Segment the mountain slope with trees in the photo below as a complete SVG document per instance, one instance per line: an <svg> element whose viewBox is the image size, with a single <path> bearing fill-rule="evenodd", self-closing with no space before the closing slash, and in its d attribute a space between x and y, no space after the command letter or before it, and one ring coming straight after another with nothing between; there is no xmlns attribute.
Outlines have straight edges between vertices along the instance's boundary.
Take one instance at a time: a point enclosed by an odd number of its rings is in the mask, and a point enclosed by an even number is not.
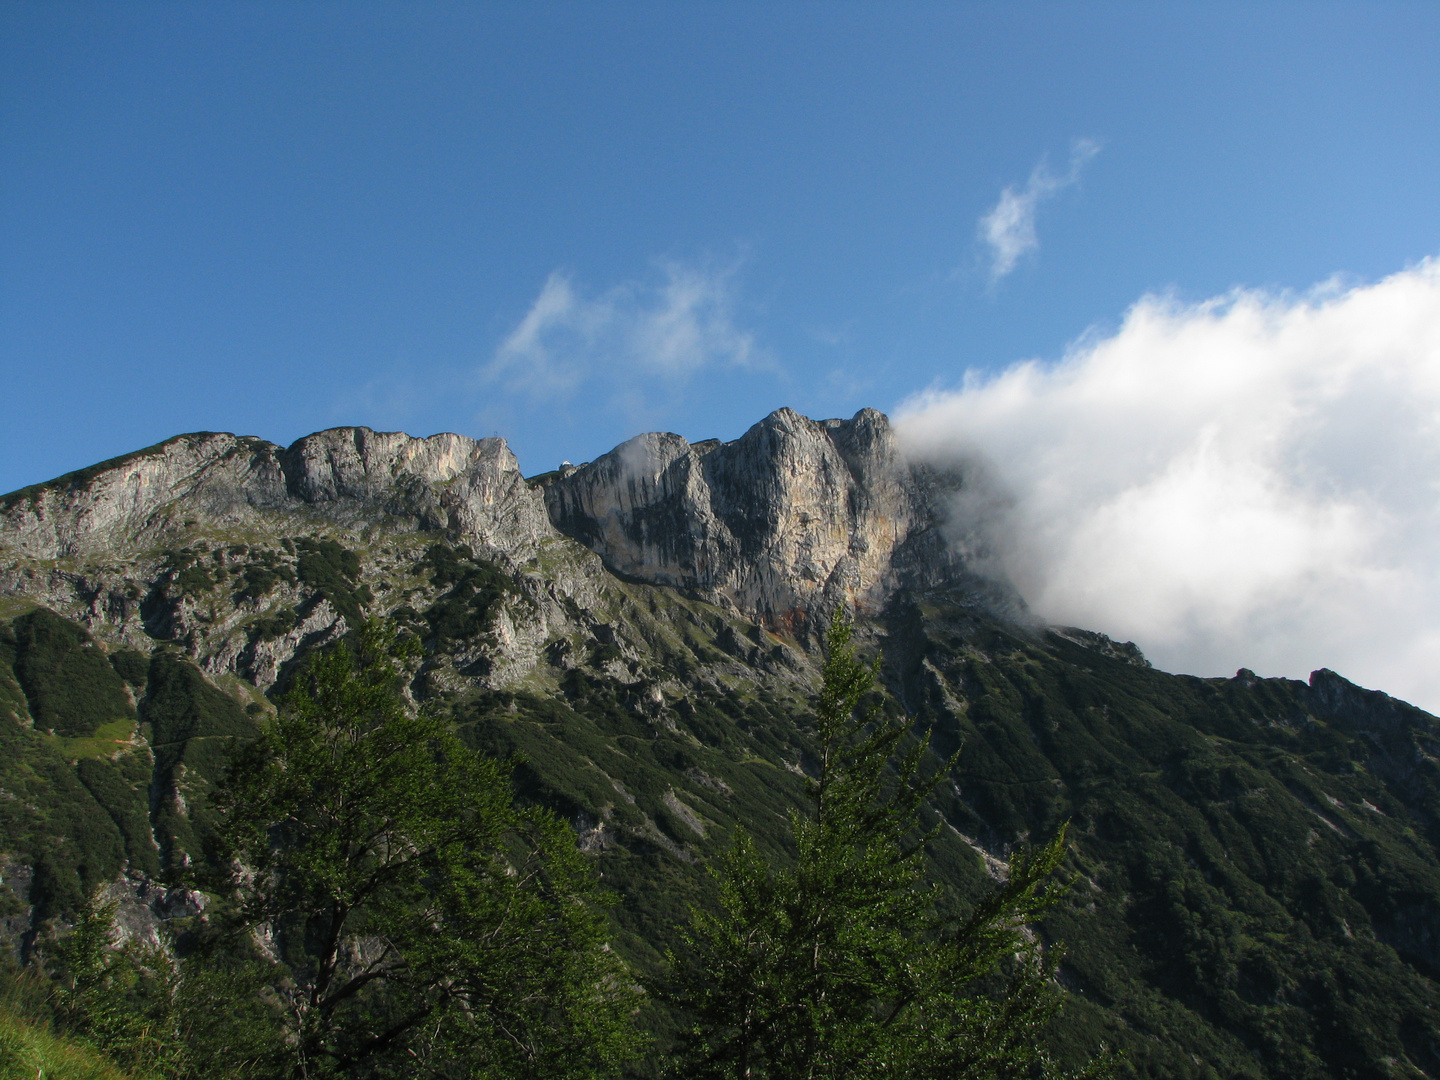
<svg viewBox="0 0 1440 1080"><path fill-rule="evenodd" d="M232 754L275 726L276 706L313 659L374 615L388 618L423 650L404 692L470 750L510 760L517 805L553 811L617 902L604 910L617 953L645 980L663 976L667 951L683 950L691 910L720 912L722 896L713 874L742 825L760 856L783 869L801 858L789 825L824 757L812 700L820 681L819 628L841 604L855 608L858 654L882 657L875 705L943 779L921 807L925 879L944 886L955 919L1008 873L1012 854L1068 825L1070 891L1036 923L1040 941L1065 943L1056 978L1066 1004L1041 1038L1059 1061L1077 1067L1105 1043L1123 1051L1120 1068L1148 1077L1440 1077L1440 725L1428 714L1320 671L1307 683L1252 676L1202 680L1153 670L1134 649L1089 632L1036 625L1009 591L940 544L934 521L955 478L893 465L877 421L812 423L789 414L726 449L681 441L617 457L563 500L552 491L575 476L517 482L494 445L326 433L287 451L226 436L189 436L132 458L7 497L0 533L1 918L16 962L44 954L52 927L72 924L97 889L116 902L116 922L136 942L203 920L193 874L214 853L215 792ZM680 1021L652 999L640 1018L665 1041ZM864 538L868 554L806 538L839 529ZM110 500L141 472L148 502ZM711 538L687 549L668 540L678 528ZM791 467L824 479L785 488ZM752 578L755 544L775 553ZM754 481L752 507L735 494Z"/></svg>

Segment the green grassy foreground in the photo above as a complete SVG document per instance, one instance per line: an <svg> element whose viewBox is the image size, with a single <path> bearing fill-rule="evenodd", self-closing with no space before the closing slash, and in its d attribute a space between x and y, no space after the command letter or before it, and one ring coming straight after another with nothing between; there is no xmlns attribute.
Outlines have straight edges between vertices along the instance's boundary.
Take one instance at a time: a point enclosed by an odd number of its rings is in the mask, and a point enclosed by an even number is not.
<svg viewBox="0 0 1440 1080"><path fill-rule="evenodd" d="M121 1070L95 1049L73 1038L55 1033L45 1024L26 1017L9 1002L0 1002L0 1080L140 1080L136 1075Z"/></svg>

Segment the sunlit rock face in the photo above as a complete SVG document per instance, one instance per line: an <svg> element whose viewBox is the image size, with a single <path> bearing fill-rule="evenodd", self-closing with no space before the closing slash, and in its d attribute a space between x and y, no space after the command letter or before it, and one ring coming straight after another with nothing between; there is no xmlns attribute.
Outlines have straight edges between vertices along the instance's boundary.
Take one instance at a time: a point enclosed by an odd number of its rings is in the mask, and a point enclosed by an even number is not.
<svg viewBox="0 0 1440 1080"><path fill-rule="evenodd" d="M8 496L0 506L0 547L30 559L57 559L99 554L165 540L191 527L248 529L287 523L297 530L308 522L356 527L387 524L404 528L450 530L490 550L516 555L552 533L541 496L525 483L513 454L501 439L476 440L448 433L424 439L360 428L339 428L307 436L285 450L261 439L208 432L179 436L153 447Z"/></svg>
<svg viewBox="0 0 1440 1080"><path fill-rule="evenodd" d="M31 559L55 559L100 554L119 547L154 541L194 520L239 525L268 510L282 510L288 498L277 447L263 440L211 432L178 436L155 446L7 496L0 505L0 546Z"/></svg>
<svg viewBox="0 0 1440 1080"><path fill-rule="evenodd" d="M946 515L961 479L904 460L885 416L869 408L846 420L814 421L781 408L734 441L690 443L676 434L639 435L596 461L528 482L503 439L444 434L423 438L353 426L314 433L285 448L251 436L191 433L0 499L0 587L64 606L83 594L90 606L118 605L127 619L135 598L115 592L104 565L110 558L139 559L199 543L277 543L282 536L335 535L380 557L382 533L436 534L517 570L566 545L628 580L685 589L772 629L807 637L842 603L875 613L899 587L963 586L992 614L1023 618L1023 605L1008 584L979 567L974 546L951 543ZM547 594L559 590L576 603L594 587L583 559L545 557Z"/></svg>
<svg viewBox="0 0 1440 1080"><path fill-rule="evenodd" d="M900 455L887 418L870 408L847 420L813 421L785 408L771 414L735 441L690 443L675 434L643 434L579 469L566 469L544 485L549 516L556 528L596 551L614 572L648 582L694 589L776 627L798 628L847 600L863 608L876 608L901 583L939 584L969 577L969 568L940 535L946 493L955 482L910 465Z"/></svg>
<svg viewBox="0 0 1440 1080"><path fill-rule="evenodd" d="M289 492L327 514L346 513L374 516L377 508L390 516L414 521L419 528L449 530L488 549L512 555L532 550L537 542L552 535L541 496L524 481L516 458L502 438L473 439L448 432L420 440L401 433L378 433L366 428L337 428L311 435L294 443L282 456Z"/></svg>

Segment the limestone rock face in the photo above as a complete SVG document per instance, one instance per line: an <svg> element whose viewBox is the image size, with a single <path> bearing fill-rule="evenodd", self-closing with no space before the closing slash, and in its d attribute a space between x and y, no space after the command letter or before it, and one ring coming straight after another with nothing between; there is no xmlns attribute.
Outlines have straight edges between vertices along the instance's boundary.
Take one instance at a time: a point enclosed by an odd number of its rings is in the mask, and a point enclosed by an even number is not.
<svg viewBox="0 0 1440 1080"><path fill-rule="evenodd" d="M366 428L338 428L302 438L285 451L282 460L291 494L328 512L373 513L378 503L392 516L415 519L422 529L447 529L508 554L531 549L541 540L553 535L540 494L532 490L521 475L517 459L502 438L474 439L446 432L422 440L400 433L378 433Z"/></svg>
<svg viewBox="0 0 1440 1080"><path fill-rule="evenodd" d="M935 493L946 482L903 461L886 416L869 408L849 420L814 421L781 408L734 441L691 444L676 434L643 434L579 469L569 469L547 482L545 492L550 519L556 528L596 551L612 571L648 582L694 589L772 625L797 627L849 600L862 608L877 606L895 587L907 582L934 584L965 578L969 569L951 553L940 532L943 501Z"/></svg>
<svg viewBox="0 0 1440 1080"><path fill-rule="evenodd" d="M276 524L277 516L359 527L388 521L403 527L452 530L484 548L514 555L553 535L540 494L526 485L513 454L501 439L476 440L448 433L424 439L360 428L340 428L305 437L286 449L256 438L207 433L178 436L149 449L7 496L0 504L0 549L29 559L46 560L93 555L158 541L191 525L242 528Z"/></svg>
<svg viewBox="0 0 1440 1080"><path fill-rule="evenodd" d="M868 408L848 420L814 421L782 408L733 441L691 443L674 434L643 434L579 469L569 467L537 487L526 481L505 441L444 434L423 438L356 427L321 431L282 448L258 438L209 433L186 435L0 499L0 591L86 611L87 620L139 627L134 609L162 568L160 554L192 544L257 542L274 548L282 537L327 533L383 562L387 533L442 533L525 578L539 614L515 623L511 652L529 657L575 605L587 608L603 574L586 547L615 575L644 583L677 587L776 629L808 636L842 603L873 613L901 586L971 588L977 605L1016 621L1024 607L1010 587L980 566L975 548L946 539L946 510L962 480L905 461L886 417ZM212 611L206 598L177 610L167 638L211 637L260 613ZM238 639L213 654L212 662L272 679L287 650L249 656ZM154 563L121 573L114 560ZM163 631L152 612L145 631Z"/></svg>
<svg viewBox="0 0 1440 1080"><path fill-rule="evenodd" d="M143 543L201 516L219 523L238 523L258 510L281 508L286 500L285 480L278 458L278 447L262 440L210 432L178 436L152 447L10 495L0 502L0 547L28 558L46 560L102 553L116 543Z"/></svg>
<svg viewBox="0 0 1440 1080"><path fill-rule="evenodd" d="M334 428L299 439L283 455L290 492L309 503L334 502L345 498L376 499L407 477L430 483L448 483L479 465L489 471L505 466L519 472L513 457L500 439L475 440L448 432L420 440L402 433L376 432L366 428Z"/></svg>

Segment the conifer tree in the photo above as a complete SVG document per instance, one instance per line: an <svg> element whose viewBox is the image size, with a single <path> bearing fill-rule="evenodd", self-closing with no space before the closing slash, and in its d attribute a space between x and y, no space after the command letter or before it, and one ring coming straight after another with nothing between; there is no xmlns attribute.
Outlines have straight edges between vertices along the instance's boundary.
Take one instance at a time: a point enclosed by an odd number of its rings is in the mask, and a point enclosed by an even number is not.
<svg viewBox="0 0 1440 1080"><path fill-rule="evenodd" d="M808 786L808 807L791 818L797 856L793 866L774 866L741 829L720 867L721 903L718 914L695 913L660 995L690 1020L671 1067L674 1076L758 1080L836 1080L840 1078L1045 1077L1061 1075L1037 1044L1036 1033L1058 1006L1052 980L1056 959L1027 927L1064 892L1053 876L1064 854L1064 829L1047 844L1012 858L1007 879L958 923L943 917L923 883L925 848L937 833L917 827L923 802L955 761L928 777L920 773L927 747L923 739L901 754L908 728L862 707L879 672L855 659L849 621L838 613L831 626L815 721L820 767ZM1099 1075L1098 1063L1082 1075Z"/></svg>

